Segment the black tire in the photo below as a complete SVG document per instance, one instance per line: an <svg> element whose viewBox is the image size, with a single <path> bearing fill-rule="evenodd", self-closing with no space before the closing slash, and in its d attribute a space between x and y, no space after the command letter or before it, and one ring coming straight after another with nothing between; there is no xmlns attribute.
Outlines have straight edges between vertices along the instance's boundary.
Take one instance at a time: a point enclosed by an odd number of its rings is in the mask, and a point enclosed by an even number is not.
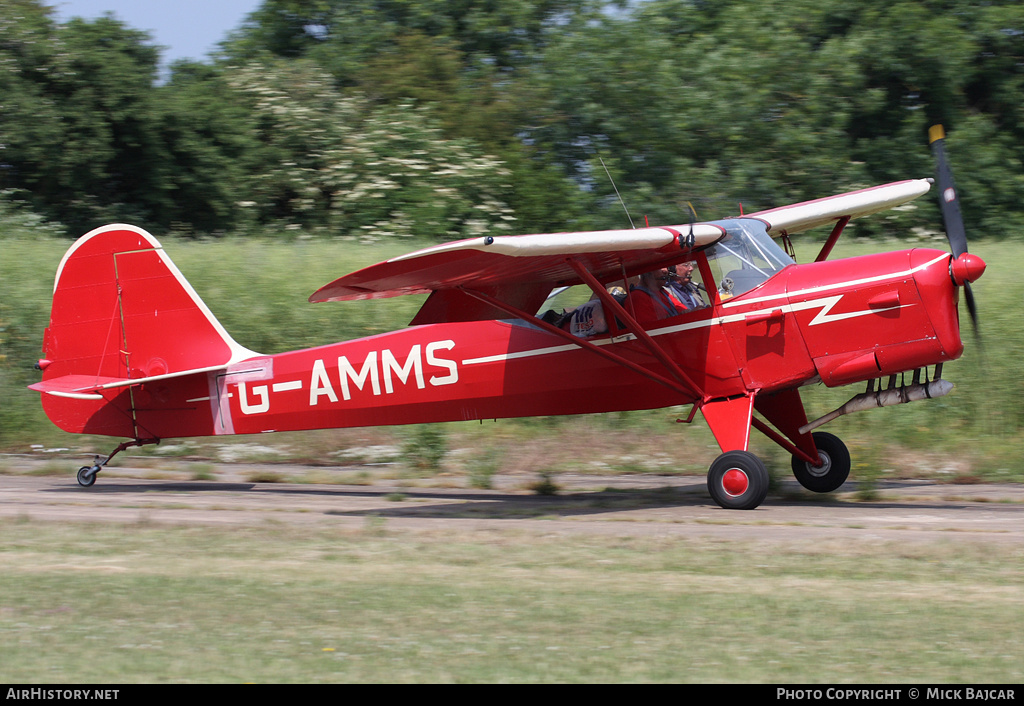
<svg viewBox="0 0 1024 706"><path fill-rule="evenodd" d="M85 487L90 487L95 483L98 470L95 466L83 466L78 471L77 476L77 480L80 486Z"/></svg>
<svg viewBox="0 0 1024 706"><path fill-rule="evenodd" d="M812 436L819 453L822 464L816 467L796 456L792 457L792 469L795 477L804 488L817 493L826 493L839 489L848 478L851 467L851 459L848 449L842 440L828 432L815 432Z"/></svg>
<svg viewBox="0 0 1024 706"><path fill-rule="evenodd" d="M769 486L769 475L762 461L752 453L745 451L730 451L720 455L710 467L707 480L709 492L716 503L727 509L749 510L758 507L766 497Z"/></svg>

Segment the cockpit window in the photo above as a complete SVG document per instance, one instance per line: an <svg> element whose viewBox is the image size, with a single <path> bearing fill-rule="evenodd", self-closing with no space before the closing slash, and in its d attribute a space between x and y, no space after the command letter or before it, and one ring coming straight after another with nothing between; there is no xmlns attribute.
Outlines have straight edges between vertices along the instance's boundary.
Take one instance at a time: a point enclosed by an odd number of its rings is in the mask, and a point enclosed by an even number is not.
<svg viewBox="0 0 1024 706"><path fill-rule="evenodd" d="M715 223L726 229L727 236L705 251L722 299L738 296L754 288L794 261L774 242L767 232L765 222L753 219L732 219Z"/></svg>

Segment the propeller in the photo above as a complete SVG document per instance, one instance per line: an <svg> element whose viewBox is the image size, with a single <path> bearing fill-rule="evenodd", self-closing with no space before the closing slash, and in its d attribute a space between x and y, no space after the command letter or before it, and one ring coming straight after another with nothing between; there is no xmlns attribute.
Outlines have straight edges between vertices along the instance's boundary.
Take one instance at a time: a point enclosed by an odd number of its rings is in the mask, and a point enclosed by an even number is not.
<svg viewBox="0 0 1024 706"><path fill-rule="evenodd" d="M967 240L957 193L951 169L946 156L944 145L945 133L942 125L934 125L929 130L929 139L936 162L936 181L938 186L939 202L945 229L953 257L950 267L951 276L956 284L964 288L967 307L971 318L975 337L980 339L977 308L970 284L985 272L985 264L983 260L968 253Z"/></svg>

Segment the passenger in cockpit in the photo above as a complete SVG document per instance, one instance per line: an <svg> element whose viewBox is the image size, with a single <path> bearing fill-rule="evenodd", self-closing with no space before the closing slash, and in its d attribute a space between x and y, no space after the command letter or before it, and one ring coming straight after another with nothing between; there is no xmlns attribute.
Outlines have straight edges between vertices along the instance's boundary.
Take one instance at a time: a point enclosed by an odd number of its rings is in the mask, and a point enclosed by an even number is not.
<svg viewBox="0 0 1024 706"><path fill-rule="evenodd" d="M685 309L679 307L663 289L673 277L668 268L661 268L642 274L638 284L631 285L629 295L624 306L634 317L641 326L682 313Z"/></svg>

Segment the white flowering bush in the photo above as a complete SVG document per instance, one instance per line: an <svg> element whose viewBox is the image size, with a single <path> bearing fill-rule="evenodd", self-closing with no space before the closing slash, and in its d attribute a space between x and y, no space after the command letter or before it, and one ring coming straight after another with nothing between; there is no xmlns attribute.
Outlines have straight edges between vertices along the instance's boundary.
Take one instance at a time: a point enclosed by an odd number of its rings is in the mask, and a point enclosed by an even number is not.
<svg viewBox="0 0 1024 706"><path fill-rule="evenodd" d="M433 123L427 110L410 104L375 106L363 95L337 91L330 76L313 67L294 63L287 65L250 65L230 74L231 86L254 105L262 151L251 190L254 197L240 204L262 222L274 222L372 241L390 237L428 237L438 239L455 239L510 231L515 217L505 198L511 189L510 176L499 160L484 154L469 141L447 139Z"/></svg>

